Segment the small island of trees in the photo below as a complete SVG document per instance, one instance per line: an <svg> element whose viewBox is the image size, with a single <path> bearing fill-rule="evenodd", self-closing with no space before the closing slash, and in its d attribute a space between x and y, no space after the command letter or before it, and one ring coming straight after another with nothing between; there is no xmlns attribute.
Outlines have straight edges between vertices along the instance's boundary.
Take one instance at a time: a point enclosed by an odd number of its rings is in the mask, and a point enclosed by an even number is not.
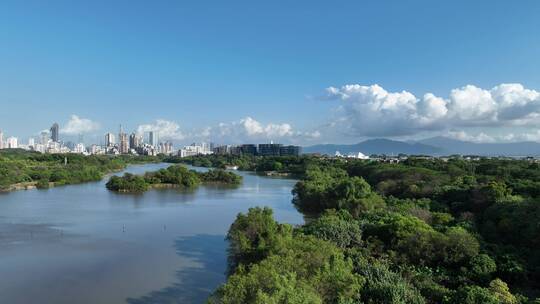
<svg viewBox="0 0 540 304"><path fill-rule="evenodd" d="M142 176L126 173L122 176L112 176L106 185L107 189L118 192L137 193L144 192L151 188L169 188L173 187L182 188L194 188L198 186L202 183L215 183L231 185L239 185L242 181L242 177L236 174L220 169L213 169L206 172L198 172L194 170L190 170L181 165L175 165L153 172L147 172Z"/></svg>

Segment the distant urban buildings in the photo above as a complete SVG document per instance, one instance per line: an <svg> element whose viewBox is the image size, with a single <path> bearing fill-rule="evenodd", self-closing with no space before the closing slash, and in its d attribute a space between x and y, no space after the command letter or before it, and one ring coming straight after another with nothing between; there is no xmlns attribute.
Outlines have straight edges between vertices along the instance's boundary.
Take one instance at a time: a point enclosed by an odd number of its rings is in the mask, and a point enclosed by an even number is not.
<svg viewBox="0 0 540 304"><path fill-rule="evenodd" d="M239 151L241 154L248 155L257 155L257 146L253 144L244 144L240 146L239 147Z"/></svg>
<svg viewBox="0 0 540 304"><path fill-rule="evenodd" d="M123 132L121 125L120 127L119 138L119 149L118 149L120 154L128 154L129 152L129 145L127 133Z"/></svg>
<svg viewBox="0 0 540 304"><path fill-rule="evenodd" d="M361 152L354 153L350 153L347 155L343 155L338 151L335 152L335 157L342 158L350 158L361 159L365 160L369 159L369 156L367 156Z"/></svg>
<svg viewBox="0 0 540 304"><path fill-rule="evenodd" d="M129 141L129 148L135 150L140 147L143 143L143 138L134 132L130 134Z"/></svg>
<svg viewBox="0 0 540 304"><path fill-rule="evenodd" d="M244 144L236 146L231 146L227 145L215 147L212 151L216 154L227 155L225 154L238 155L248 155L271 156L297 156L301 154L301 147L299 146L277 144L275 143L270 143L266 144L261 144L257 145L253 144Z"/></svg>
<svg viewBox="0 0 540 304"><path fill-rule="evenodd" d="M151 146L156 147L158 146L159 142L159 133L156 131L150 131L148 135L149 143Z"/></svg>
<svg viewBox="0 0 540 304"><path fill-rule="evenodd" d="M93 144L89 147L88 152L92 155L105 154L106 152L106 148L104 148L98 145L94 144Z"/></svg>
<svg viewBox="0 0 540 304"><path fill-rule="evenodd" d="M169 155L173 153L173 146L172 142L166 141L168 142L163 142L159 144L159 152L163 154Z"/></svg>
<svg viewBox="0 0 540 304"><path fill-rule="evenodd" d="M56 123L55 123L51 126L50 131L50 137L53 142L59 142L59 125Z"/></svg>
<svg viewBox="0 0 540 304"><path fill-rule="evenodd" d="M7 143L7 148L10 149L14 149L18 148L18 141L17 137L8 137L6 141Z"/></svg>
<svg viewBox="0 0 540 304"><path fill-rule="evenodd" d="M128 136L120 127L120 131L118 135L118 141L115 140L115 135L111 133L107 133L105 136L106 148L103 150L108 154L133 154L154 156L160 154L170 155L175 153L173 143L169 141L161 142L159 140L159 133L156 131L151 131L145 134L140 134L133 132ZM97 147L92 149L97 153L103 153L103 151L97 149ZM143 135L147 135L148 142L145 142ZM93 150L90 154L94 154Z"/></svg>
<svg viewBox="0 0 540 304"><path fill-rule="evenodd" d="M74 153L84 154L86 151L85 145L83 143L80 143L76 144L73 150Z"/></svg>
<svg viewBox="0 0 540 304"><path fill-rule="evenodd" d="M248 155L271 156L297 156L301 154L301 147L297 146L277 144L272 143L268 144L261 144L257 145L253 144L244 144L235 146L229 145L224 145L213 147L213 144L206 144L193 144L189 146L186 146L179 150L178 156L183 157L198 155L214 154L221 155Z"/></svg>
<svg viewBox="0 0 540 304"><path fill-rule="evenodd" d="M45 131L44 131L40 133L41 137L41 144L43 145L47 145L49 141L49 133Z"/></svg>
<svg viewBox="0 0 540 304"><path fill-rule="evenodd" d="M280 149L280 156L297 156L301 154L301 147L299 146L290 145L286 146L281 146Z"/></svg>
<svg viewBox="0 0 540 304"><path fill-rule="evenodd" d="M211 154L214 152L210 149L210 145L206 144L207 143L197 144L193 143L193 144L184 147L178 151L178 156L182 157L186 157L198 155L206 155Z"/></svg>
<svg viewBox="0 0 540 304"><path fill-rule="evenodd" d="M107 133L105 136L105 143L106 147L113 147L115 144L115 137L113 133Z"/></svg>
<svg viewBox="0 0 540 304"><path fill-rule="evenodd" d="M14 149L18 148L41 152L42 153L78 153L87 155L106 154L123 154L146 155L154 156L159 154L172 155L177 155L181 157L200 155L216 154L223 155L249 155L272 156L301 155L301 147L289 145L289 146L273 143L230 145L224 145L216 146L212 143L196 143L177 149L175 149L172 141L160 141L159 131L152 130L144 134L135 132L129 134L124 131L121 126L118 134L114 134L109 132L104 135L105 143L98 144L85 145L82 135L79 135L77 142L68 141L66 142L60 141L59 134L60 128L57 123L53 123L49 129L41 132L39 136L28 138L27 144L22 144L17 137L10 136L5 140L5 135L0 129L0 149Z"/></svg>
<svg viewBox="0 0 540 304"><path fill-rule="evenodd" d="M280 153L282 145L278 144L271 143L269 144L259 144L258 149L258 155L265 156L280 156Z"/></svg>

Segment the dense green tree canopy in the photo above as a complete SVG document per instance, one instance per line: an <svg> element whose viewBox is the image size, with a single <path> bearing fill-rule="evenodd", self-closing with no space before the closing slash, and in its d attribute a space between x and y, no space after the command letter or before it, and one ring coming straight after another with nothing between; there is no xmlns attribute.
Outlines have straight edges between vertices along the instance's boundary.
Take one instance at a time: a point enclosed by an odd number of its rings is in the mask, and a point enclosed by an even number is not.
<svg viewBox="0 0 540 304"><path fill-rule="evenodd" d="M194 170L190 170L181 165L172 165L167 168L161 169L154 172L147 172L142 176L137 176L126 172L122 177L112 176L106 186L109 190L121 192L140 193L145 191L151 188L168 187L195 188L202 183L215 183L231 185L237 185L241 183L242 177L236 174L220 169L214 169L203 172L198 172Z"/></svg>
<svg viewBox="0 0 540 304"><path fill-rule="evenodd" d="M143 156L132 156L128 155L116 156L99 155L87 156L76 154L43 154L36 152L32 152L21 150L5 149L0 151L0 190L8 190L14 185L22 183L26 183L33 184L39 188L46 188L52 185L58 185L73 184L91 181L96 181L102 179L106 174L124 169L129 164L136 163L157 162L160 158Z"/></svg>
<svg viewBox="0 0 540 304"><path fill-rule="evenodd" d="M305 225L294 227L276 223L269 209L254 209L238 217L229 233L231 267L228 280L211 298L216 303L431 303L435 304L482 303L538 303L540 287L540 165L530 160L483 159L472 161L459 158L441 159L410 158L398 164L356 160L329 159L304 157L300 162L304 164L300 179L293 189L293 204L308 217ZM321 288L321 281L313 279L332 274L336 276L323 282L333 282L332 292ZM294 163L277 159L251 160L262 168L274 162L285 164ZM325 272L325 261L339 261L332 272Z"/></svg>

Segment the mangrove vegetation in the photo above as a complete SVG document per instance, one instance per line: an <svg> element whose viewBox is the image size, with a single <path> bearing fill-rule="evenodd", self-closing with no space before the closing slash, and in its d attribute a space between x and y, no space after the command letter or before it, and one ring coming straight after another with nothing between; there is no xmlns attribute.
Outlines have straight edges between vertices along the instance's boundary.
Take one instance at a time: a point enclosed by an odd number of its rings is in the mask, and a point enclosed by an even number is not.
<svg viewBox="0 0 540 304"><path fill-rule="evenodd" d="M189 169L182 165L174 165L152 172L147 172L142 176L126 173L122 176L112 176L106 184L107 189L120 192L138 193L146 191L151 188L194 188L198 186L202 183L214 183L230 185L239 185L242 181L242 177L234 173L219 169L213 169L206 172L199 172Z"/></svg>
<svg viewBox="0 0 540 304"><path fill-rule="evenodd" d="M293 204L310 218L305 225L297 227L276 222L269 208L251 208L248 213L238 215L227 234L229 267L227 280L209 299L209 303L392 303L495 304L540 303L540 164L533 160L482 159L470 160L457 157L447 159L409 158L398 163L355 160L307 158L296 160L306 169L293 190Z"/></svg>
<svg viewBox="0 0 540 304"><path fill-rule="evenodd" d="M160 160L156 157L123 155L119 156L96 155L90 156L86 156L78 154L44 154L37 152L32 152L19 149L4 149L0 151L0 191L5 191L32 188L47 188L53 186L82 183L92 181L97 181L103 178L106 174L125 169L128 164L156 162Z"/></svg>

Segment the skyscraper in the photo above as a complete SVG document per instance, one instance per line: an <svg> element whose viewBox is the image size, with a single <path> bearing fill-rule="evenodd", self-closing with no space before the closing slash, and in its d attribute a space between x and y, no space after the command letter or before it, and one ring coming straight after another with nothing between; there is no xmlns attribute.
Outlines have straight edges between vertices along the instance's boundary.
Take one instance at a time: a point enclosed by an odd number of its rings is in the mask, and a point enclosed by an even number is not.
<svg viewBox="0 0 540 304"><path fill-rule="evenodd" d="M59 125L56 123L55 123L51 126L50 130L51 140L54 142L59 142Z"/></svg>
<svg viewBox="0 0 540 304"><path fill-rule="evenodd" d="M42 145L47 146L49 141L49 133L45 131L44 131L42 132L41 133L41 144L44 144Z"/></svg>
<svg viewBox="0 0 540 304"><path fill-rule="evenodd" d="M121 126L120 125L119 140L119 151L121 154L125 154L129 153L129 148L128 137L126 133L124 132L123 131Z"/></svg>
<svg viewBox="0 0 540 304"><path fill-rule="evenodd" d="M159 133L156 131L150 131L149 134L149 144L154 147L158 147L159 141Z"/></svg>
<svg viewBox="0 0 540 304"><path fill-rule="evenodd" d="M110 133L107 133L105 136L105 142L107 147L111 147L115 145L115 138L114 134Z"/></svg>
<svg viewBox="0 0 540 304"><path fill-rule="evenodd" d="M3 137L3 133L0 129L0 149L3 149L4 147Z"/></svg>
<svg viewBox="0 0 540 304"><path fill-rule="evenodd" d="M129 153L129 146L128 137L126 133L120 133L119 136L119 151L121 154L125 154Z"/></svg>
<svg viewBox="0 0 540 304"><path fill-rule="evenodd" d="M129 141L129 145L130 149L134 149L138 148L141 144L141 141L139 136L134 132L130 134Z"/></svg>

